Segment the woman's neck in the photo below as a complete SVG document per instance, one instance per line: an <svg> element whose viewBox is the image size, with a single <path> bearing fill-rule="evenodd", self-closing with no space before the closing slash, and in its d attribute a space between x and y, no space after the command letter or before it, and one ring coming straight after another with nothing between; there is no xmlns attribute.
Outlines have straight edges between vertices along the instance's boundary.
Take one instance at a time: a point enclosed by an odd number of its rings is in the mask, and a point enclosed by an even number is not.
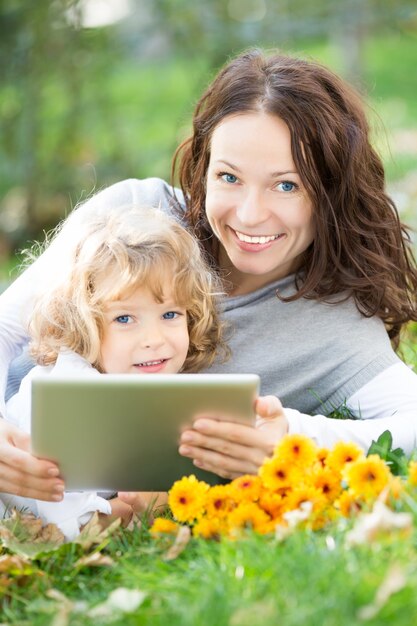
<svg viewBox="0 0 417 626"><path fill-rule="evenodd" d="M222 278L225 291L228 296L239 296L248 294L258 290L287 276L293 273L292 271L282 273L276 270L271 272L260 274L251 274L240 272L232 263L222 247L220 247L219 254L219 263L220 273Z"/></svg>

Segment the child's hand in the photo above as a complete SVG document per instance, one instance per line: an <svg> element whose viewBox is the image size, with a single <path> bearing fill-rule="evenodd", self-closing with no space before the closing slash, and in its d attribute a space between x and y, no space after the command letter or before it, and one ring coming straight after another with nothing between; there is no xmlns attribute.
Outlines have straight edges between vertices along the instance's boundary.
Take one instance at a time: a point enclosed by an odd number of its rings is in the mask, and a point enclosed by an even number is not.
<svg viewBox="0 0 417 626"><path fill-rule="evenodd" d="M136 514L142 514L145 512L149 512L151 516L158 508L158 514L161 508L166 508L168 496L166 492L118 492L118 498L131 506Z"/></svg>
<svg viewBox="0 0 417 626"><path fill-rule="evenodd" d="M107 515L108 514L99 513L99 520L104 529L105 528L118 518L121 518L122 524L123 527L127 527L133 517L134 511L131 505L123 501L119 497L115 497L111 499L110 498L109 502L111 506L111 513Z"/></svg>

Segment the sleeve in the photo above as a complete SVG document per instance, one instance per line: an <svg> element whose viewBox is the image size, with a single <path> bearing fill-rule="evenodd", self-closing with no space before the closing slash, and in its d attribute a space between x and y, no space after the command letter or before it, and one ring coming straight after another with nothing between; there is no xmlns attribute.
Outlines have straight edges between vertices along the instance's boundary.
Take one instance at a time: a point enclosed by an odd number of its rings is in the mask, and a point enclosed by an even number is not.
<svg viewBox="0 0 417 626"><path fill-rule="evenodd" d="M57 525L63 533L67 541L73 540L79 533L82 526L87 523L95 511L106 514L111 514L111 508L110 502L99 496L94 492L66 492L62 501L57 503L46 502L38 500L36 502L38 515L42 520L44 524L53 523Z"/></svg>
<svg viewBox="0 0 417 626"><path fill-rule="evenodd" d="M369 448L373 440L377 439L386 429L392 433L394 447L401 447L405 453L410 454L417 444L417 375L401 361L383 371L346 400L346 405L360 419L334 419L321 415L310 416L291 409L284 409L289 423L289 433L302 433L312 438L319 446L332 447L338 440L346 440L353 441L365 450Z"/></svg>
<svg viewBox="0 0 417 626"><path fill-rule="evenodd" d="M70 267L70 255L73 248L73 242L78 240L79 229L91 215L98 211L104 211L116 205L139 203L169 207L173 201L169 186L160 179L153 178L144 180L127 180L117 183L98 193L72 211L64 223L65 225L42 255L18 277L6 291L0 295L0 415L4 415L5 407L4 401L7 381L7 374L10 363L21 351L28 340L26 324L35 297L43 288L50 288L55 276L59 281Z"/></svg>

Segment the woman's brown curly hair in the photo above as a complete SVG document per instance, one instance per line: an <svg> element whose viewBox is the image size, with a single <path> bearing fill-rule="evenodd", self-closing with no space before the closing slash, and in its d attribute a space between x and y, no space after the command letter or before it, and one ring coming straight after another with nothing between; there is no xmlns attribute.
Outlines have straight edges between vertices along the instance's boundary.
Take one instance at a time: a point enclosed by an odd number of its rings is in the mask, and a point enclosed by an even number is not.
<svg viewBox="0 0 417 626"><path fill-rule="evenodd" d="M392 339L398 340L402 325L410 320L417 320L417 271L408 232L400 220L394 203L385 191L384 169L381 160L370 143L369 130L362 100L355 90L328 69L316 63L279 54L265 56L260 50L253 50L236 57L219 73L197 103L193 121L193 135L180 145L174 156L173 178L177 171L186 200L188 218L194 231L213 259L217 257L217 243L205 217L205 186L213 131L224 118L233 114L262 111L281 118L289 127L295 164L313 204L313 217L316 234L297 276L297 293L288 300L304 297L324 300L339 293L341 300L353 296L360 312L366 316L376 315L383 320Z"/></svg>

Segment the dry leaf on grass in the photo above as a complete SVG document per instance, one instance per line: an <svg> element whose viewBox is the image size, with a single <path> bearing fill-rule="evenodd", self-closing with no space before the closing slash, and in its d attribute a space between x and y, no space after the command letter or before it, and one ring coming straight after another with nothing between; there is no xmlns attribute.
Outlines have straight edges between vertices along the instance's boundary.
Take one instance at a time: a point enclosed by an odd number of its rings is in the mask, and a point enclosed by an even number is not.
<svg viewBox="0 0 417 626"><path fill-rule="evenodd" d="M52 600L56 603L56 611L52 620L49 626L66 626L69 624L71 613L85 613L88 607L87 603L83 601L73 601L68 598L61 592L55 589L50 589L45 593L46 597Z"/></svg>
<svg viewBox="0 0 417 626"><path fill-rule="evenodd" d="M407 580L404 570L398 564L394 564L389 569L385 577L375 595L373 603L362 607L358 612L358 618L364 621L366 621L374 618L388 601L392 595L398 592L405 587Z"/></svg>
<svg viewBox="0 0 417 626"><path fill-rule="evenodd" d="M191 536L191 529L187 526L180 526L176 535L174 542L164 555L164 560L173 560L177 558L183 551L186 547L190 540Z"/></svg>
<svg viewBox="0 0 417 626"><path fill-rule="evenodd" d="M97 605L88 611L87 615L91 618L110 618L122 614L133 613L143 602L147 595L146 593L139 590L133 590L120 587L112 591L104 602Z"/></svg>
<svg viewBox="0 0 417 626"><path fill-rule="evenodd" d="M363 514L359 516L353 528L346 534L346 545L350 546L353 545L367 544L377 539L381 534L392 531L398 531L411 532L413 522L411 513L398 513L393 511L385 505L381 500L375 502L373 509L370 513Z"/></svg>
<svg viewBox="0 0 417 626"><path fill-rule="evenodd" d="M104 542L107 542L116 529L120 527L121 523L121 518L117 519L106 528L104 530L100 522L98 514L96 511L89 522L85 525L80 534L74 541L73 543L79 544L84 550L88 550L94 545L98 545Z"/></svg>
<svg viewBox="0 0 417 626"><path fill-rule="evenodd" d="M16 583L20 586L29 580L29 578L34 576L41 577L45 575L43 572L35 568L32 563L28 558L14 554L5 554L0 557L0 593L5 592L12 584Z"/></svg>
<svg viewBox="0 0 417 626"><path fill-rule="evenodd" d="M65 541L64 535L55 524L51 524L43 525L42 520L31 513L21 513L14 510L10 516L0 521L0 540L4 547L17 554L31 558L36 558L40 554L58 549Z"/></svg>
<svg viewBox="0 0 417 626"><path fill-rule="evenodd" d="M110 566L114 565L114 560L110 556L104 555L100 552L95 552L82 557L74 564L74 568L91 567Z"/></svg>
<svg viewBox="0 0 417 626"><path fill-rule="evenodd" d="M98 619L100 624L107 622L126 614L133 613L142 603L146 597L147 593L137 590L132 590L120 587L114 590L110 593L105 601L91 608L90 609L86 601L77 601L71 600L62 593L56 589L51 589L46 592L46 597L54 601L56 605L54 618L50 624L52 626L67 626L70 622L71 614L82 614L94 619Z"/></svg>

